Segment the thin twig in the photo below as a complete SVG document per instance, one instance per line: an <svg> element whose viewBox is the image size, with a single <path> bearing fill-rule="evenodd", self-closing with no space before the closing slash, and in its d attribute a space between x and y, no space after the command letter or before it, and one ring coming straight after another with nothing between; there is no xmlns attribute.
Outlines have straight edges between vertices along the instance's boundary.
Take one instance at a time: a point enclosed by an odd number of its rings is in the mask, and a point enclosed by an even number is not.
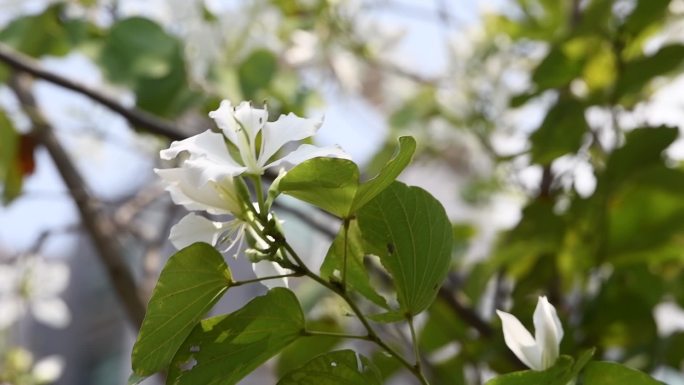
<svg viewBox="0 0 684 385"><path fill-rule="evenodd" d="M187 137L178 128L171 123L139 109L126 107L114 99L98 91L77 82L43 69L35 60L12 49L4 43L0 43L0 61L20 72L24 72L33 76L76 92L86 96L124 117L131 125L144 129L148 132L166 137L172 140L179 140Z"/></svg>
<svg viewBox="0 0 684 385"><path fill-rule="evenodd" d="M25 111L33 124L32 134L37 141L47 149L67 187L72 192L72 196L79 211L83 225L91 237L101 261L105 267L110 281L123 305L129 319L136 329L140 328L145 312L145 305L137 294L136 283L123 255L123 251L116 237L116 227L111 219L100 211L98 202L88 191L84 180L78 171L67 153L55 135L52 128L39 111L31 92L30 78L19 75L14 75L9 84L15 92Z"/></svg>

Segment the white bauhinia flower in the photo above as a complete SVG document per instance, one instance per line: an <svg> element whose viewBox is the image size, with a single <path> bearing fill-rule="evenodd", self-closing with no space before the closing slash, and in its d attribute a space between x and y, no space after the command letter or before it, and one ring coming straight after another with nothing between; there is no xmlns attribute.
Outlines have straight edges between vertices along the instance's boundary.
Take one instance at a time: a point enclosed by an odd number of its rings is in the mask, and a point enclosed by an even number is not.
<svg viewBox="0 0 684 385"><path fill-rule="evenodd" d="M49 263L39 256L27 255L18 259L15 265L0 265L0 329L6 328L28 312L39 322L57 328L64 328L69 324L71 317L68 307L58 295L67 288L69 277L69 269L65 264L58 262Z"/></svg>
<svg viewBox="0 0 684 385"><path fill-rule="evenodd" d="M535 337L534 338L516 317L508 313L496 310L502 322L505 343L518 358L531 369L539 371L545 370L553 366L559 355L559 346L563 336L563 329L554 307L550 304L545 296L540 296L534 314Z"/></svg>

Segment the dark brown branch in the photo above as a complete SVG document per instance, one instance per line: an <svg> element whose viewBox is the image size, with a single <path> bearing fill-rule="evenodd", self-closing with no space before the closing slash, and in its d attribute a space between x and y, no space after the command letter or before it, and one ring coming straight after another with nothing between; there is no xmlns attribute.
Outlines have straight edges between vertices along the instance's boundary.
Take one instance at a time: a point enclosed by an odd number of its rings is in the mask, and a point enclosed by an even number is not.
<svg viewBox="0 0 684 385"><path fill-rule="evenodd" d="M84 85L77 82L43 69L35 60L14 50L3 43L0 43L0 61L6 64L17 71L27 73L35 77L49 82L84 95L93 100L101 104L125 118L131 125L145 130L147 132L163 136L173 140L179 140L187 137L178 128L171 123L139 109L124 106L114 99Z"/></svg>
<svg viewBox="0 0 684 385"><path fill-rule="evenodd" d="M85 229L92 238L98 255L106 270L111 283L124 307L128 317L136 329L140 328L145 312L145 306L138 294L134 278L123 256L123 250L116 238L116 227L109 217L103 214L98 208L100 206L87 190L85 182L67 153L58 140L53 131L38 109L31 93L30 77L14 76L10 84L24 108L33 125L32 134L37 141L47 149L67 187L72 192L72 196L79 211Z"/></svg>

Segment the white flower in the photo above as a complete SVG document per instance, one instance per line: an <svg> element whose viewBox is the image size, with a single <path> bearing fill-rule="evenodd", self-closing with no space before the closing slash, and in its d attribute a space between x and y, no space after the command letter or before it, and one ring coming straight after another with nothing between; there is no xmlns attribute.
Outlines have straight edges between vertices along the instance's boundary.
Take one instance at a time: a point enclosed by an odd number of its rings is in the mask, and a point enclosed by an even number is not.
<svg viewBox="0 0 684 385"><path fill-rule="evenodd" d="M18 259L16 265L0 265L0 329L6 328L29 311L37 321L56 328L65 328L69 323L71 318L69 309L59 295L67 286L69 278L69 269L65 264L56 262L48 263L38 256L32 255L27 255Z"/></svg>
<svg viewBox="0 0 684 385"><path fill-rule="evenodd" d="M33 378L37 384L45 384L52 383L58 379L62 374L65 364L64 360L62 357L55 355L51 355L40 360L35 364L32 370L32 374Z"/></svg>
<svg viewBox="0 0 684 385"><path fill-rule="evenodd" d="M535 338L530 334L515 316L505 312L496 310L502 322L505 343L522 362L533 370L541 371L549 368L554 365L559 355L559 346L563 336L563 329L555 309L548 301L546 297L542 296L538 300L534 315Z"/></svg>

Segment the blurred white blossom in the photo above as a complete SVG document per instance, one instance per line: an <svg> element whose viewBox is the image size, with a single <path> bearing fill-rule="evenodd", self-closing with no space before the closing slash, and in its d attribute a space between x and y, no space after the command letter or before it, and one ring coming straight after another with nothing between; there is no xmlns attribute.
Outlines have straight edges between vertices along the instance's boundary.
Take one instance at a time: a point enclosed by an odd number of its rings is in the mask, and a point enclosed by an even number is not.
<svg viewBox="0 0 684 385"><path fill-rule="evenodd" d="M67 287L69 279L69 268L61 262L47 262L40 256L30 254L18 258L14 265L0 265L0 329L5 329L28 312L38 321L47 325L57 328L65 328L69 323L71 318L69 310L65 303L59 296Z"/></svg>

